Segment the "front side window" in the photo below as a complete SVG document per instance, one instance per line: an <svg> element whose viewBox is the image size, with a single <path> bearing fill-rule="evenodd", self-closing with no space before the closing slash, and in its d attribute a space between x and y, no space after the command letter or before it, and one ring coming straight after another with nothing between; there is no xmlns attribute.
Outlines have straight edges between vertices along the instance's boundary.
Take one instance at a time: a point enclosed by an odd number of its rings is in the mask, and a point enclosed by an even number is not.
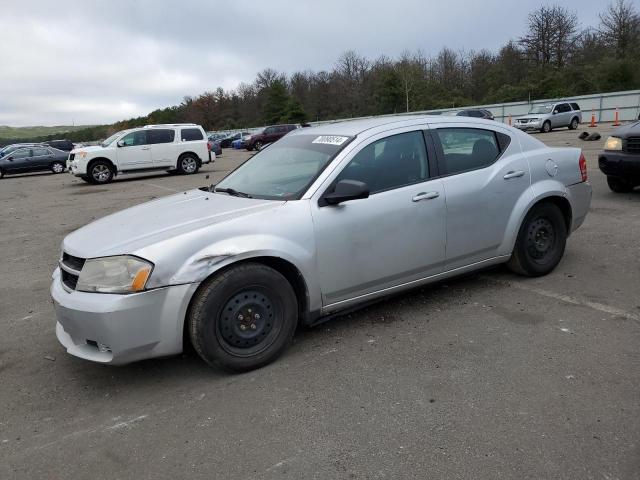
<svg viewBox="0 0 640 480"><path fill-rule="evenodd" d="M442 148L444 163L445 174L449 175L486 167L490 165L498 158L501 150L495 133L491 130L468 128L442 128L436 130L436 134Z"/></svg>
<svg viewBox="0 0 640 480"><path fill-rule="evenodd" d="M124 136L120 141L126 146L138 146L147 144L147 131L134 131Z"/></svg>
<svg viewBox="0 0 640 480"><path fill-rule="evenodd" d="M310 185L331 160L349 143L351 137L343 136L303 135L293 135L284 137L277 142L262 150L231 173L215 187L216 191L223 189L230 189L236 193L245 194L255 198L282 200L295 200L300 198Z"/></svg>
<svg viewBox="0 0 640 480"><path fill-rule="evenodd" d="M203 140L204 137L200 129L196 128L186 128L181 130L181 135L182 141L190 141Z"/></svg>
<svg viewBox="0 0 640 480"><path fill-rule="evenodd" d="M569 104L563 103L565 104L558 104L556 108L557 112L559 113L563 113L571 111L571 106L570 108Z"/></svg>
<svg viewBox="0 0 640 480"><path fill-rule="evenodd" d="M355 156L338 176L336 182L342 180L355 180L363 182L368 186L371 194L382 191L401 187L424 181L428 178L429 173L426 148L422 131L414 131L387 137L367 145L359 152Z"/></svg>
<svg viewBox="0 0 640 480"><path fill-rule="evenodd" d="M546 114L551 113L552 109L552 105L539 105L535 106L532 106L529 112L531 114Z"/></svg>
<svg viewBox="0 0 640 480"><path fill-rule="evenodd" d="M15 159L23 158L27 158L31 156L31 150L29 149L19 149L12 152L10 156L14 158Z"/></svg>
<svg viewBox="0 0 640 480"><path fill-rule="evenodd" d="M175 135L174 130L170 129L152 129L147 132L147 139L149 144L173 143Z"/></svg>

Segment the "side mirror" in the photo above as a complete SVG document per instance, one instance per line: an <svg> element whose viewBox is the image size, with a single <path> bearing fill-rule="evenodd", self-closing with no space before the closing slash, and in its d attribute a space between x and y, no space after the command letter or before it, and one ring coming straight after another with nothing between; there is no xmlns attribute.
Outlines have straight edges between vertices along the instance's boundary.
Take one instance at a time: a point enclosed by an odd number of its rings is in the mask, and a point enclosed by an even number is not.
<svg viewBox="0 0 640 480"><path fill-rule="evenodd" d="M326 205L336 205L346 201L360 199L368 198L369 194L369 188L364 182L353 180L349 180L345 179L340 181L336 184L333 192L324 195L322 199Z"/></svg>
<svg viewBox="0 0 640 480"><path fill-rule="evenodd" d="M123 147L125 146L125 142L123 140L119 140L117 143L118 148L119 147Z"/></svg>
<svg viewBox="0 0 640 480"><path fill-rule="evenodd" d="M553 110L552 114L554 115L558 113L558 111L557 110Z"/></svg>

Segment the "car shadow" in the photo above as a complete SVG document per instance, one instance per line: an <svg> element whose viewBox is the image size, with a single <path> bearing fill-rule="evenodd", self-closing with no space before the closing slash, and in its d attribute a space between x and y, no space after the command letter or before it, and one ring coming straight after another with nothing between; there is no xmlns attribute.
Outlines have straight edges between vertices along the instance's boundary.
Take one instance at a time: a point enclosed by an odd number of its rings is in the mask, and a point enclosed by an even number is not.
<svg viewBox="0 0 640 480"><path fill-rule="evenodd" d="M16 173L6 173L2 179L2 180L6 180L10 178L25 178L42 176L46 175L49 176L58 175L62 175L67 174L66 168L65 171L60 173L54 173L49 170L38 171L34 172Z"/></svg>

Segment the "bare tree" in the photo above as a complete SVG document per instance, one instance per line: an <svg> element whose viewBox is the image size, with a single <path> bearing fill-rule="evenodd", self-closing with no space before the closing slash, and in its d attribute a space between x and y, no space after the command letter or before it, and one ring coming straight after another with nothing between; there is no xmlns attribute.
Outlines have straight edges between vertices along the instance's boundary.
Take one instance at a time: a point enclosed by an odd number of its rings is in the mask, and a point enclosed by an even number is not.
<svg viewBox="0 0 640 480"><path fill-rule="evenodd" d="M608 46L614 49L617 57L623 58L637 49L640 36L640 17L636 11L633 3L623 0L618 0L609 4L605 12L600 15L600 22L599 33L604 43Z"/></svg>
<svg viewBox="0 0 640 480"><path fill-rule="evenodd" d="M528 33L519 39L519 43L532 60L539 64L545 65L554 64L560 67L565 65L573 50L577 39L578 23L577 15L558 5L542 6L528 15Z"/></svg>
<svg viewBox="0 0 640 480"><path fill-rule="evenodd" d="M410 108L410 95L416 84L421 81L425 60L422 54L419 52L414 55L413 56L407 50L403 51L399 60L395 64L395 69L398 74L401 81L405 99L406 112L409 112Z"/></svg>

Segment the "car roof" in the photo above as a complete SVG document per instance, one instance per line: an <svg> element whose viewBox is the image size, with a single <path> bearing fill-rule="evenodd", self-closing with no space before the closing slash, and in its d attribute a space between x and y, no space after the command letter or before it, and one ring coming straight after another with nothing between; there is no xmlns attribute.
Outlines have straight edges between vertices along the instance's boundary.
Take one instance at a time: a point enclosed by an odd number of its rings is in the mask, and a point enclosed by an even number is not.
<svg viewBox="0 0 640 480"><path fill-rule="evenodd" d="M376 129L384 130L389 128L415 125L433 122L439 124L445 123L470 122L495 127L496 123L488 120L466 116L464 120L454 116L428 115L421 114L416 115L399 115L369 118L344 121L327 124L301 129L297 129L289 133L289 135L306 135L310 133L322 135L337 135L356 136L369 130Z"/></svg>

